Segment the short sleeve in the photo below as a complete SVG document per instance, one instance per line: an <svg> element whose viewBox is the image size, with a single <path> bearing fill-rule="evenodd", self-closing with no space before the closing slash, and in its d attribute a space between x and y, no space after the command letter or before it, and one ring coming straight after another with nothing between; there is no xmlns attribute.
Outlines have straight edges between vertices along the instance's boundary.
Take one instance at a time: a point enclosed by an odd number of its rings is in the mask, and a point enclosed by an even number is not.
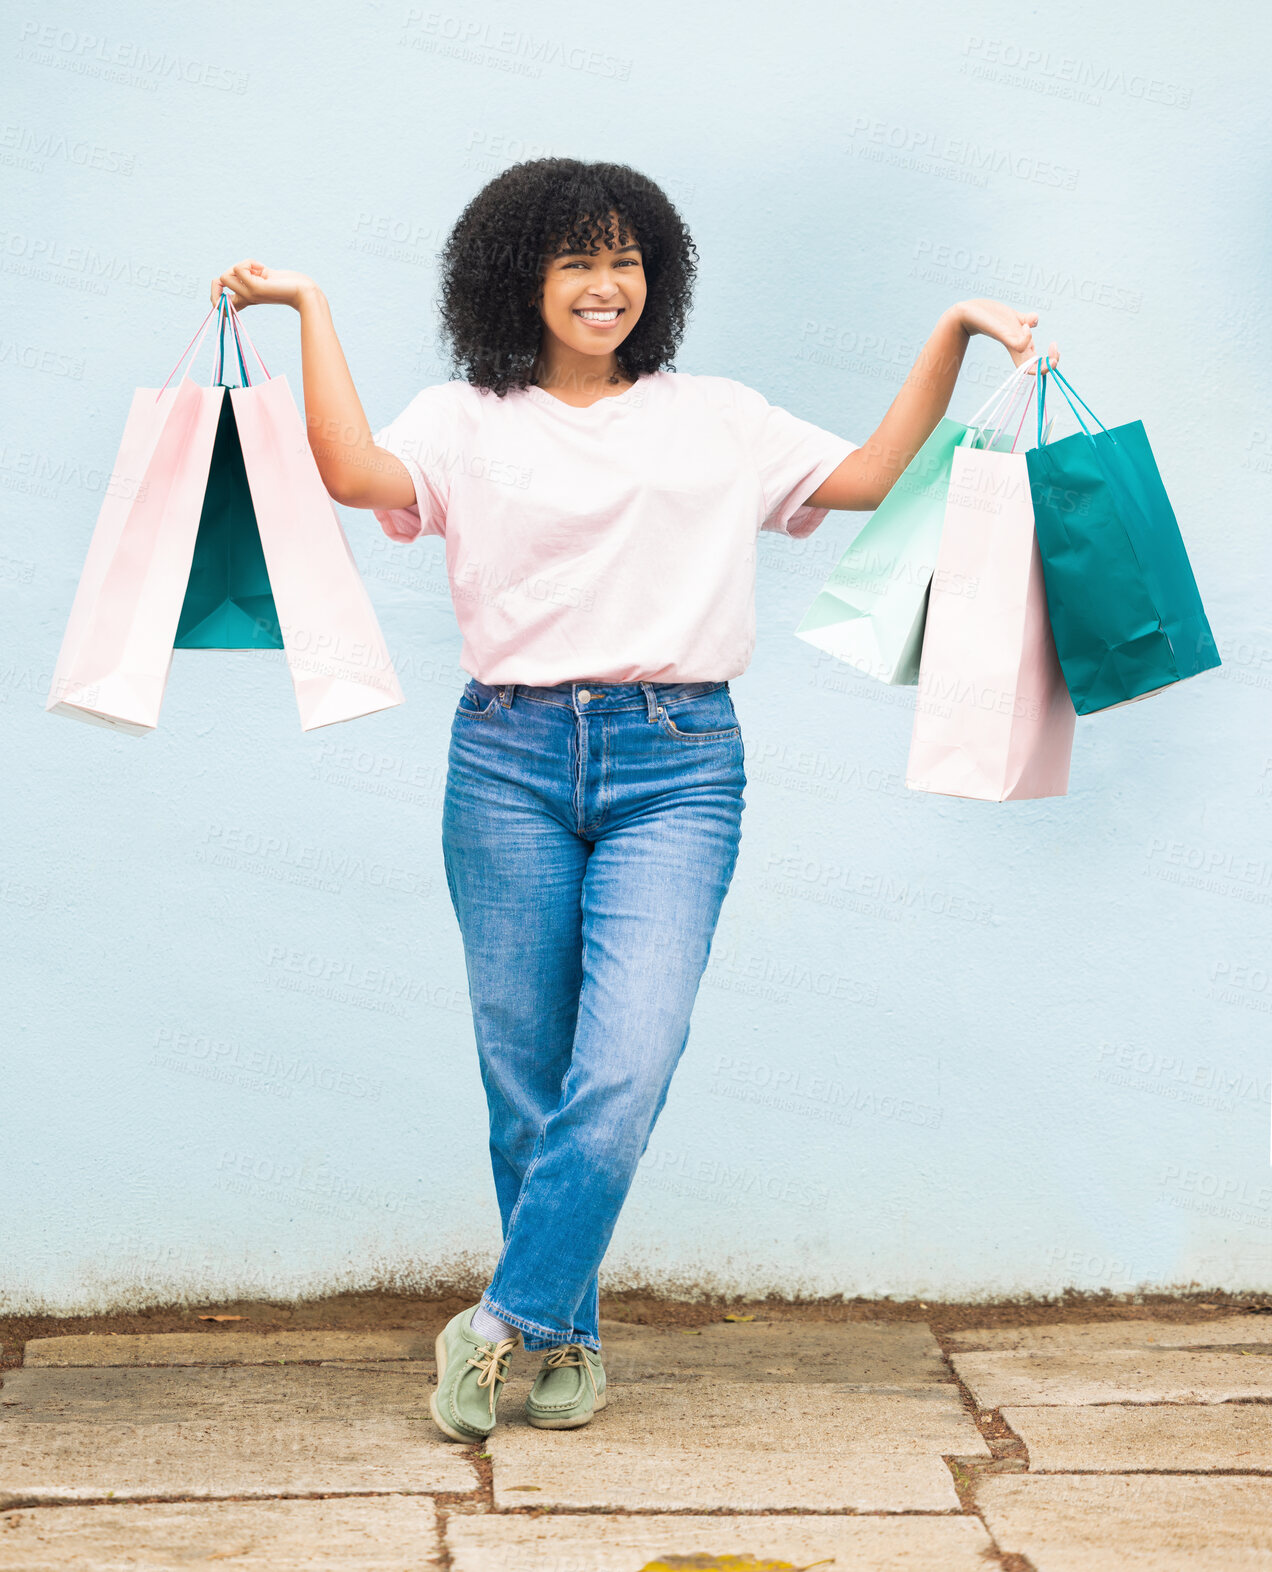
<svg viewBox="0 0 1272 1572"><path fill-rule="evenodd" d="M373 435L374 444L396 456L409 471L415 488L416 503L404 508L373 510L386 536L405 543L425 534L445 535L451 475L459 452L457 390L466 385L451 381L422 390L392 422Z"/></svg>
<svg viewBox="0 0 1272 1572"><path fill-rule="evenodd" d="M763 517L759 528L801 539L811 534L823 521L829 509L805 507L805 501L858 445L768 402L759 392L741 383L734 383L735 405L743 421L745 437L756 464L762 492Z"/></svg>

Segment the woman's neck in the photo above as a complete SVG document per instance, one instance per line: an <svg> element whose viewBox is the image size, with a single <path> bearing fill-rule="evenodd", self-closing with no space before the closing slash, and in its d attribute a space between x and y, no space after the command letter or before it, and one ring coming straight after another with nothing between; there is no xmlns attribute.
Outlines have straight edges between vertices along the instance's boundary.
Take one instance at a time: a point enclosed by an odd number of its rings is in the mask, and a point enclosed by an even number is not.
<svg viewBox="0 0 1272 1572"><path fill-rule="evenodd" d="M585 405L625 391L633 382L624 375L614 354L599 362L595 357L554 357L536 362L531 371L531 382L568 403Z"/></svg>

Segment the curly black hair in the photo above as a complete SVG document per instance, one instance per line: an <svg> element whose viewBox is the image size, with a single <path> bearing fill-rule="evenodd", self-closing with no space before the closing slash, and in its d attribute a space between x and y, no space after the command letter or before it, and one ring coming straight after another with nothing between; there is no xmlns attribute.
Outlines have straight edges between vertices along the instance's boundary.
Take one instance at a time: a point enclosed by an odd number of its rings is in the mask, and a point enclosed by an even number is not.
<svg viewBox="0 0 1272 1572"><path fill-rule="evenodd" d="M440 316L453 364L465 381L500 395L529 386L544 327L538 308L546 262L562 249L599 253L601 239L611 246L639 243L647 285L647 301L632 331L614 353L625 379L673 367L672 359L683 335L697 264L697 250L679 213L657 183L626 165L552 157L518 162L490 181L466 206L441 252ZM613 234L612 211L620 218L618 237Z"/></svg>

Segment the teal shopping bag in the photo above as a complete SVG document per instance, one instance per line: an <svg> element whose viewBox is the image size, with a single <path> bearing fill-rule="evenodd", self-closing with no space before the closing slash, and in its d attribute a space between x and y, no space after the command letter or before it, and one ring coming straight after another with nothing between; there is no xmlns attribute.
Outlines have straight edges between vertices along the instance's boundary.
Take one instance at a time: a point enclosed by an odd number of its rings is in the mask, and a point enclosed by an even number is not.
<svg viewBox="0 0 1272 1572"><path fill-rule="evenodd" d="M208 478L188 583L173 648L228 649L280 649L284 647L227 384L221 382L227 312L223 302L219 317L218 361L214 381L224 388ZM234 333L243 386L249 383L246 366Z"/></svg>
<svg viewBox="0 0 1272 1572"><path fill-rule="evenodd" d="M1103 426L1057 370L1050 370L1083 429L1053 444L1044 441L1041 426L1045 389L1041 368L1038 374L1039 446L1026 454L1049 613L1059 661L1077 713L1087 714L1137 700L1221 663L1181 535L1142 422L1137 421L1109 430ZM1092 434L1078 410L1080 403L1100 429Z"/></svg>

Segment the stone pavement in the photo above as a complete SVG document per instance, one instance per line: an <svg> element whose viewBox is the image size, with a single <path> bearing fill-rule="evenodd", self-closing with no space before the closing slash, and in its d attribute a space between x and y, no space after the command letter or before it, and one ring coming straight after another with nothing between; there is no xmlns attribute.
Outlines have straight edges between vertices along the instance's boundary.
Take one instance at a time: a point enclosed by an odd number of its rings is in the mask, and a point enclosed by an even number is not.
<svg viewBox="0 0 1272 1572"><path fill-rule="evenodd" d="M812 1566L863 1572L1205 1572L1272 1567L1272 1318L1236 1314L1185 1323L1142 1319L961 1332L938 1341L922 1322L721 1321L691 1330L601 1323L612 1401L590 1426L574 1432L533 1431L520 1412L537 1359L519 1352L489 1444L467 1447L442 1438L427 1415L434 1331L252 1331L68 1336L32 1340L0 1389L0 1572L107 1572L223 1566L247 1572L405 1572L431 1568L460 1572L799 1572Z"/></svg>

